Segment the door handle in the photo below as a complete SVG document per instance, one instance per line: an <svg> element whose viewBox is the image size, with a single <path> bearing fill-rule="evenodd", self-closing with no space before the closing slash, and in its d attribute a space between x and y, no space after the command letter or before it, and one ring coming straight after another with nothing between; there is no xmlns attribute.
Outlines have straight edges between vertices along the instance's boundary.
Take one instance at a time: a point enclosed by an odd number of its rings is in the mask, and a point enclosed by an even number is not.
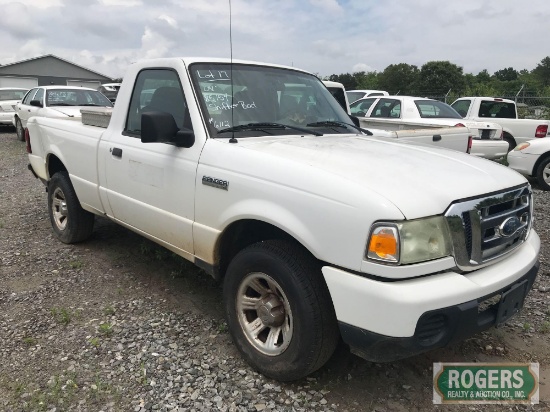
<svg viewBox="0 0 550 412"><path fill-rule="evenodd" d="M118 157L122 157L122 149L118 148L111 148L110 150L113 156Z"/></svg>
<svg viewBox="0 0 550 412"><path fill-rule="evenodd" d="M433 141L440 141L442 139L441 135L433 135Z"/></svg>

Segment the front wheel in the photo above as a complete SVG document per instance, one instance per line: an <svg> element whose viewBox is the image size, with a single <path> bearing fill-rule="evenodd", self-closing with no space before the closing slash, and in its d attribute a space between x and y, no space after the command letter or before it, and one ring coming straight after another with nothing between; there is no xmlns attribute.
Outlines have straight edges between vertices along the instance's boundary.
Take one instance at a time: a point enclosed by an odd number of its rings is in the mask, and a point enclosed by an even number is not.
<svg viewBox="0 0 550 412"><path fill-rule="evenodd" d="M21 120L18 118L16 118L15 124L16 132L18 140L23 141L25 141L25 136L24 129L22 125Z"/></svg>
<svg viewBox="0 0 550 412"><path fill-rule="evenodd" d="M298 245L282 241L266 241L251 245L237 254L228 267L224 283L224 304L228 324L233 340L247 362L253 367L268 377L282 381L296 380L308 375L324 365L334 351L339 339L337 323L331 299L326 285L323 280L320 266L315 259Z"/></svg>
<svg viewBox="0 0 550 412"><path fill-rule="evenodd" d="M542 190L550 190L550 155L541 162L537 169L536 178L538 183Z"/></svg>
<svg viewBox="0 0 550 412"><path fill-rule="evenodd" d="M57 172L50 180L48 184L48 207L51 224L56 235L63 243L76 243L85 240L90 237L93 230L94 220L94 215L82 209L67 172Z"/></svg>

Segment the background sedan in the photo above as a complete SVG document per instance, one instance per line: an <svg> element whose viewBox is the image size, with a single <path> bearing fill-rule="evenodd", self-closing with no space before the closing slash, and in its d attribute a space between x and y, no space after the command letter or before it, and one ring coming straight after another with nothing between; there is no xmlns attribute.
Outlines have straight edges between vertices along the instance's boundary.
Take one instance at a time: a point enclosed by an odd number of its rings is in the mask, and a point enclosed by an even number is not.
<svg viewBox="0 0 550 412"><path fill-rule="evenodd" d="M33 116L52 117L67 117L72 118L81 116L80 109L91 106L102 107L112 107L113 105L111 101L98 91L92 89L80 87L60 86L41 86L30 90L25 96L21 102L16 105L16 111L13 122L16 128L17 135L20 140L24 140L24 131L26 127L28 119Z"/></svg>

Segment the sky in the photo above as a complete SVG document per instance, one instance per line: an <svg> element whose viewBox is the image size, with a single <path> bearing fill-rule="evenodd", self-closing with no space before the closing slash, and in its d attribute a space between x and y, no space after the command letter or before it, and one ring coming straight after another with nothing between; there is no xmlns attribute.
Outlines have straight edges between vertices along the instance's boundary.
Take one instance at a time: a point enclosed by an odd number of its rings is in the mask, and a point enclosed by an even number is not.
<svg viewBox="0 0 550 412"><path fill-rule="evenodd" d="M52 54L113 78L122 77L129 63L148 58L186 56L229 57L252 60L298 67L322 76L363 71L382 71L390 64L407 63L420 67L428 61L447 60L462 67L464 72L475 74L486 68L490 74L507 67L531 70L545 57L550 55L550 0L391 0L231 0L231 20L229 0L0 0L0 64L7 64L48 54Z"/></svg>

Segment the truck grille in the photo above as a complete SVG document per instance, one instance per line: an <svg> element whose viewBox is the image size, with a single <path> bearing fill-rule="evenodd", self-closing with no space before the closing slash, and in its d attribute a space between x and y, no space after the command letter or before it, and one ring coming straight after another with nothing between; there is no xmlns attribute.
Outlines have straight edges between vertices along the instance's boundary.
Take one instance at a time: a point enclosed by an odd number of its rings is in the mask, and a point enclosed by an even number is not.
<svg viewBox="0 0 550 412"><path fill-rule="evenodd" d="M524 242L531 227L532 221L532 194L529 184L483 197L465 200L452 204L445 214L451 234L455 259L459 269L466 271L477 269L484 266L515 249Z"/></svg>

